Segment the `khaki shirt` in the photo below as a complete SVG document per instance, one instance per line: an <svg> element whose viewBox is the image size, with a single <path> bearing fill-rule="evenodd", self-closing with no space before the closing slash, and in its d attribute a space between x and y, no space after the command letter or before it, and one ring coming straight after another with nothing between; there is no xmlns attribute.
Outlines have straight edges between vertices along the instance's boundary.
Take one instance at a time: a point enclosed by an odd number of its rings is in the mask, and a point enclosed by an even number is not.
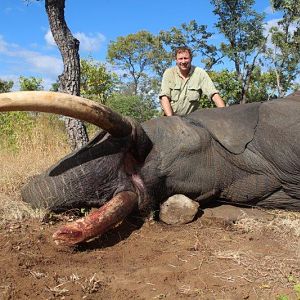
<svg viewBox="0 0 300 300"><path fill-rule="evenodd" d="M204 94L210 99L214 94L218 92L209 76L206 71L198 67L192 66L189 74L188 78L184 79L181 75L178 66L168 68L165 72L164 71L159 98L166 96L170 99L170 103L175 114L182 115L188 114L194 111L199 108L201 95Z"/></svg>

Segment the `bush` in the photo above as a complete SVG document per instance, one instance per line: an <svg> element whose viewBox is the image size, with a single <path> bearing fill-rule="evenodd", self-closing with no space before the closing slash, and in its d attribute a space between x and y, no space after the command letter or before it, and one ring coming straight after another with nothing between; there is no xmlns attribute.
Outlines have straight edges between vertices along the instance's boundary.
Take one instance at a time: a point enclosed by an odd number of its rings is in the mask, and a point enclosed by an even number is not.
<svg viewBox="0 0 300 300"><path fill-rule="evenodd" d="M26 112L10 112L6 113L0 113L0 142L1 150L18 151L22 148L24 142L28 147L28 144L33 143L33 139L37 139L37 134L39 133L39 138L41 143L48 143L47 140L49 140L49 135L55 135L52 133L57 131L61 133L59 137L64 143L65 140L64 127L62 122L54 115L30 113Z"/></svg>
<svg viewBox="0 0 300 300"><path fill-rule="evenodd" d="M139 122L143 122L152 118L158 115L158 111L154 107L154 106L150 100L149 101L145 100L138 96L132 95L114 94L113 97L109 98L107 102L107 106L108 106L115 111L125 116L131 117Z"/></svg>

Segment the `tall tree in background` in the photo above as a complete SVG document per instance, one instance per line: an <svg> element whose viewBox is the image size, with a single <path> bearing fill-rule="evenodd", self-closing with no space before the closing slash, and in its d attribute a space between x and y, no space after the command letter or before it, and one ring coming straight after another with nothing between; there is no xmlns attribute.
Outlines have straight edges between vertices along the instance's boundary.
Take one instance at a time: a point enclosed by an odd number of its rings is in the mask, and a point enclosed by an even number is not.
<svg viewBox="0 0 300 300"><path fill-rule="evenodd" d="M159 34L159 38L166 46L170 48L172 54L176 48L182 46L186 46L190 48L194 56L200 54L202 61L207 69L210 69L222 59L222 56L218 56L217 50L216 46L212 45L208 43L209 38L213 35L212 33L207 31L207 25L199 25L194 19L188 23L184 23L179 26L181 27L173 27L167 31L161 31Z"/></svg>
<svg viewBox="0 0 300 300"><path fill-rule="evenodd" d="M276 75L276 84L278 97L284 97L288 91L292 88L299 73L300 53L300 0L273 0L272 2L274 10L283 11L283 16L276 26L270 28L271 42L266 52L266 58L271 62L271 67L274 71Z"/></svg>
<svg viewBox="0 0 300 300"><path fill-rule="evenodd" d="M277 94L279 98L284 97L289 90L293 87L294 81L299 73L299 66L300 58L299 47L295 41L295 33L290 29L294 26L289 20L284 19L279 22L277 27L272 27L270 30L271 39L272 43L268 47L266 51L266 57L270 64L270 68L275 71L276 76L275 80L277 89Z"/></svg>
<svg viewBox="0 0 300 300"><path fill-rule="evenodd" d="M295 37L295 42L297 45L299 51L300 49L300 0L271 0L272 5L274 10L281 11L283 12L283 19L287 19L296 26L294 31Z"/></svg>
<svg viewBox="0 0 300 300"><path fill-rule="evenodd" d="M91 58L85 59L81 59L80 63L81 65L81 73L80 78L81 82L80 87L82 96L105 104L108 98L112 93L118 82L118 78L116 74L108 70L105 64L98 62L90 57Z"/></svg>
<svg viewBox="0 0 300 300"><path fill-rule="evenodd" d="M165 45L166 45L163 32L162 32L158 35L153 37L153 47L152 51L149 56L151 61L151 70L155 73L153 74L155 75L151 77L156 77L156 80L160 81L162 77L165 70L172 65L172 61L174 60L174 56L172 52L168 49L166 49Z"/></svg>
<svg viewBox="0 0 300 300"><path fill-rule="evenodd" d="M280 10L284 12L284 14L288 14L291 16L295 17L299 22L300 12L300 1L298 0L271 0L272 5L275 10Z"/></svg>
<svg viewBox="0 0 300 300"><path fill-rule="evenodd" d="M251 9L255 1L253 0L211 0L211 3L215 6L213 11L218 18L218 20L215 25L224 36L227 41L221 44L221 52L233 62L238 79L241 85L241 91L239 97L239 103L246 103L247 99L246 95L250 85L252 74L260 54L264 51L265 39L263 32L263 24L264 14L260 14Z"/></svg>
<svg viewBox="0 0 300 300"><path fill-rule="evenodd" d="M108 49L108 58L107 56L109 62L116 65L125 72L125 76L130 76L132 80L134 87L134 93L136 96L139 92L139 86L140 82L145 74L145 72L151 68L152 60L152 55L154 47L154 36L150 33L146 31L141 31L134 34L130 34L124 37L118 37L116 41L109 44Z"/></svg>
<svg viewBox="0 0 300 300"><path fill-rule="evenodd" d="M65 0L45 0L45 8L47 13L51 31L54 39L60 51L63 61L64 69L63 73L59 77L59 91L79 96L80 94L80 70L79 47L79 41L75 38L73 36L66 23L64 14ZM65 118L65 125L67 130L69 142L72 149L78 149L88 142L88 138L85 126L81 121L71 118Z"/></svg>

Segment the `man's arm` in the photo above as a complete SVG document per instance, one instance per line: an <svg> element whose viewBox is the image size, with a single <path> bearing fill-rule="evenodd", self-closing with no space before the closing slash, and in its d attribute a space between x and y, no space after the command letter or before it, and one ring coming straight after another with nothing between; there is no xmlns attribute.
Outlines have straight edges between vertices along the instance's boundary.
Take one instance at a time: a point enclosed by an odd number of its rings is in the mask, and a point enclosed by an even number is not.
<svg viewBox="0 0 300 300"><path fill-rule="evenodd" d="M225 104L223 100L219 94L217 93L215 93L212 97L212 99L217 107L225 107Z"/></svg>
<svg viewBox="0 0 300 300"><path fill-rule="evenodd" d="M161 105L165 115L167 116L171 116L175 114L174 113L170 103L170 99L166 96L161 96L160 101Z"/></svg>

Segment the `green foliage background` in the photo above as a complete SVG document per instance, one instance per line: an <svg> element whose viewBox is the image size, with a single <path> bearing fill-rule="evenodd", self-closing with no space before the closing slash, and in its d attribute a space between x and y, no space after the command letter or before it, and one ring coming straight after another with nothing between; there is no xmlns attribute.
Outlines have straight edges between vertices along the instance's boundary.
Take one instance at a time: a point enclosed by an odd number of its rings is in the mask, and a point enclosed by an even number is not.
<svg viewBox="0 0 300 300"><path fill-rule="evenodd" d="M134 95L115 94L110 98L108 100L107 105L114 110L125 116L131 117L139 122L143 122L154 117L158 115L158 110L153 107L151 101L143 100L140 96Z"/></svg>
<svg viewBox="0 0 300 300"><path fill-rule="evenodd" d="M8 148L12 150L17 150L17 141L20 136L24 134L28 135L34 126L35 120L29 113L25 112L10 112L6 113L0 113L0 144L2 148Z"/></svg>

